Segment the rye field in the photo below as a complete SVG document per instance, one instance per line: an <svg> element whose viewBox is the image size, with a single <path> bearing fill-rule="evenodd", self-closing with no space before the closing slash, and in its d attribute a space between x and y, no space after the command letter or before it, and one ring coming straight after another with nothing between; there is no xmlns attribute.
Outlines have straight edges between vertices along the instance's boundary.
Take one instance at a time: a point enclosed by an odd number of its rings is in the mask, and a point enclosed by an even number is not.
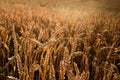
<svg viewBox="0 0 120 80"><path fill-rule="evenodd" d="M91 6L92 8L88 7L84 7L85 4L80 6L82 8L78 8L79 5L76 3L77 9L69 0L69 4L66 4L67 1L61 4L59 0L57 4L55 4L55 0L47 2L43 3L42 0L30 0L30 3L28 4L29 1L27 0L23 4L22 0L15 2L15 0L4 0L0 2L0 80L120 80L120 10L116 8L107 8L109 7L103 8L94 8L95 6ZM70 5L70 7L66 6Z"/></svg>

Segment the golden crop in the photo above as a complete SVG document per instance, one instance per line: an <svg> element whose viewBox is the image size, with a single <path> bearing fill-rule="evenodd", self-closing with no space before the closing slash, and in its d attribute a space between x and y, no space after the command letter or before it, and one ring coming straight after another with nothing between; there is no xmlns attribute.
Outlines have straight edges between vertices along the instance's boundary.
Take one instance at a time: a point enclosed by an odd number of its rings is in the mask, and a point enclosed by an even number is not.
<svg viewBox="0 0 120 80"><path fill-rule="evenodd" d="M120 78L120 12L102 11L93 10L89 11L89 16L87 11L75 11L73 13L69 11L60 10L64 12L63 13L54 9L50 9L45 7L32 8L28 6L18 5L20 6L4 7L0 7L0 79L3 80L119 80Z"/></svg>

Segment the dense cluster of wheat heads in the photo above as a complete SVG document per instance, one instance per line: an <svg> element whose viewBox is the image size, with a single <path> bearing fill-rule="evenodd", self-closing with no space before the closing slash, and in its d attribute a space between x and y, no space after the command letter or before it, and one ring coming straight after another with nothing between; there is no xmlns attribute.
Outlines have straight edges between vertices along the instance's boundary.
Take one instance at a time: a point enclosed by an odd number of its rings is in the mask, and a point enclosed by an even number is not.
<svg viewBox="0 0 120 80"><path fill-rule="evenodd" d="M5 8L1 7L0 10L0 79L3 80L119 80L120 78L120 12L98 12L96 11L92 13L88 16L83 14L79 15L78 15L77 19L73 21L73 19L64 19L60 16L55 13L55 11L50 11L49 9L45 8L32 8L20 6L14 6L14 8Z"/></svg>

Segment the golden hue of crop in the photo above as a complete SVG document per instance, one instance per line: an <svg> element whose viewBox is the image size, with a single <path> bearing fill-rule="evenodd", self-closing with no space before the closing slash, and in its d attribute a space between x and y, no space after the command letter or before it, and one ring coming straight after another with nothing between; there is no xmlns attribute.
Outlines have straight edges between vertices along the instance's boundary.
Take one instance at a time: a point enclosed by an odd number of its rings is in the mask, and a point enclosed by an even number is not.
<svg viewBox="0 0 120 80"><path fill-rule="evenodd" d="M1 6L0 9L0 79L3 80L119 80L120 78L120 12L104 11L95 10L83 11L70 11L69 8L67 12L65 9L59 11L54 9L50 9L45 7L41 7L33 8L26 6L21 5L17 6L16 5L11 7L7 6L5 7Z"/></svg>

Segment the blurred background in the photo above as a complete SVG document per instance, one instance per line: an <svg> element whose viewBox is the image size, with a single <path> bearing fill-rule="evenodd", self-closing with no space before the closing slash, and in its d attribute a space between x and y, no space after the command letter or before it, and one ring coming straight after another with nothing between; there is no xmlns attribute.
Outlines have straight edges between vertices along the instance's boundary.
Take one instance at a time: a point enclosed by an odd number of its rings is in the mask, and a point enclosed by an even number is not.
<svg viewBox="0 0 120 80"><path fill-rule="evenodd" d="M120 10L120 0L0 0L0 4L7 4L16 5L17 4L30 5L34 7L36 6L40 6L45 7L45 6L55 8L62 7L66 8L64 7L75 8L102 8L111 9L115 9Z"/></svg>

